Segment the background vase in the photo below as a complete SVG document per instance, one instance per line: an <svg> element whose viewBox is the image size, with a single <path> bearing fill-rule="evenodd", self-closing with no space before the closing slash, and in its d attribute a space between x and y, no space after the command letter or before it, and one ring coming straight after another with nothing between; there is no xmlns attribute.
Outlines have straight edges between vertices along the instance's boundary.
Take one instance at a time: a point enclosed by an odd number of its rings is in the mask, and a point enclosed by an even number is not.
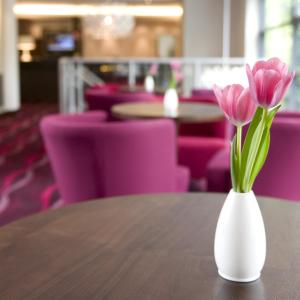
<svg viewBox="0 0 300 300"><path fill-rule="evenodd" d="M151 75L147 75L144 81L144 88L146 92L153 93L155 88L155 83L154 79Z"/></svg>
<svg viewBox="0 0 300 300"><path fill-rule="evenodd" d="M179 100L177 92L175 88L171 88L167 89L164 95L163 103L165 112L166 115L170 115L173 116L177 115Z"/></svg>
<svg viewBox="0 0 300 300"><path fill-rule="evenodd" d="M249 282L258 279L264 264L266 255L266 241L265 230L262 215L255 196L253 192L243 193L238 193L231 190L226 199L219 217L216 230L214 249L215 259L218 269L219 275L228 280L240 282Z"/></svg>

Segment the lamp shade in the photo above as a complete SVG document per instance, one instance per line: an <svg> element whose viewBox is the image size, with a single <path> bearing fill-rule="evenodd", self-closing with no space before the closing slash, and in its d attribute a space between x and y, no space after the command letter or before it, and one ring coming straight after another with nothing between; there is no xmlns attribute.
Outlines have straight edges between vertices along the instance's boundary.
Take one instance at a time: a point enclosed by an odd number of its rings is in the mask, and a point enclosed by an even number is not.
<svg viewBox="0 0 300 300"><path fill-rule="evenodd" d="M30 51L35 49L36 47L35 41L33 37L29 35L22 35L19 37L18 44L18 49L22 51Z"/></svg>

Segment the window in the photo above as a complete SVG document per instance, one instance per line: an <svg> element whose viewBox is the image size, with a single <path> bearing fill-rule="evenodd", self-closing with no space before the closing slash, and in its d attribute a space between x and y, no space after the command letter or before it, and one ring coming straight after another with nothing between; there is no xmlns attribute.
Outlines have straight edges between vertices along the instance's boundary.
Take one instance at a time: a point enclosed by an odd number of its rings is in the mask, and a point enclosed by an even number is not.
<svg viewBox="0 0 300 300"><path fill-rule="evenodd" d="M261 10L260 18L261 22L260 26L261 30L260 32L259 55L267 58L277 56L298 72L300 69L300 0L260 0ZM300 78L297 74L292 86L285 100L284 104L286 108L300 109Z"/></svg>

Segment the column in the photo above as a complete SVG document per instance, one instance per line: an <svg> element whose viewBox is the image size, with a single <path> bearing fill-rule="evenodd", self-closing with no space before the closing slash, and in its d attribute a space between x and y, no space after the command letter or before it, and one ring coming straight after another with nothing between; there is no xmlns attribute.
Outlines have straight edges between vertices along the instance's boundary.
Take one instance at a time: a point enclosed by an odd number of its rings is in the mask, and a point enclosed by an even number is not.
<svg viewBox="0 0 300 300"><path fill-rule="evenodd" d="M222 40L223 34L223 0L184 0L183 45L184 56L191 57L222 57L222 48L223 44Z"/></svg>
<svg viewBox="0 0 300 300"><path fill-rule="evenodd" d="M4 110L9 111L17 111L20 107L20 95L19 72L19 63L17 45L17 39L18 35L17 26L17 21L13 11L15 0L1 0L1 30L2 34L1 41L1 46L2 50L1 53L2 69L1 67L2 75L2 106Z"/></svg>

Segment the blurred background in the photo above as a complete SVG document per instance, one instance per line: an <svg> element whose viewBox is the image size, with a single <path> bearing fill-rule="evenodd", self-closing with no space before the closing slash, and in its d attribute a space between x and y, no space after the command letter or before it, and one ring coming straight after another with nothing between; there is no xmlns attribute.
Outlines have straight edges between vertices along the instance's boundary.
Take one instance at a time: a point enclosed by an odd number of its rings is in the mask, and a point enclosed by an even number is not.
<svg viewBox="0 0 300 300"><path fill-rule="evenodd" d="M299 79L300 57L300 0L133 0L129 1L97 0L82 1L78 0L0 0L0 175L0 224L4 224L23 216L59 205L61 199L39 131L39 123L42 117L52 113L78 113L88 110L88 100L96 94L111 93L116 91L131 92L142 90L149 74L155 77L155 95L160 99L168 88L174 67L179 68L181 77L176 88L181 99L198 96L213 102L212 84L216 83L221 86L232 83L248 84L244 68L246 63L252 64L258 59L265 59L276 56L288 64L290 68L296 70L296 76L283 104L285 110L297 111L300 107L300 86ZM221 145L229 144L228 137L223 133ZM153 66L158 67L154 75L149 73ZM108 88L99 92L95 87ZM205 190L201 184L199 189Z"/></svg>
<svg viewBox="0 0 300 300"><path fill-rule="evenodd" d="M178 57L189 58L185 72L185 94L193 87L209 87L216 78L224 84L239 78L242 83L245 81L244 74L239 73L237 67L247 62L251 63L257 58L277 56L286 62L294 69L298 68L299 19L300 5L298 0L222 0L176 1L168 0L102 1L78 1L73 0L47 1L2 1L2 41L0 67L2 78L2 95L0 104L3 110L14 110L19 108L22 102L63 101L59 96L59 58L64 57L81 57L83 66L102 79L126 80L130 68L129 59L140 59L134 64L136 80L131 73L131 80L142 81L147 69L146 63L148 58L165 58ZM289 108L299 108L299 86L297 77L286 104ZM12 91L11 86L13 82L21 88ZM226 83L223 77L222 72L226 74ZM69 84L61 81L60 85ZM18 53L14 53L17 46Z"/></svg>

